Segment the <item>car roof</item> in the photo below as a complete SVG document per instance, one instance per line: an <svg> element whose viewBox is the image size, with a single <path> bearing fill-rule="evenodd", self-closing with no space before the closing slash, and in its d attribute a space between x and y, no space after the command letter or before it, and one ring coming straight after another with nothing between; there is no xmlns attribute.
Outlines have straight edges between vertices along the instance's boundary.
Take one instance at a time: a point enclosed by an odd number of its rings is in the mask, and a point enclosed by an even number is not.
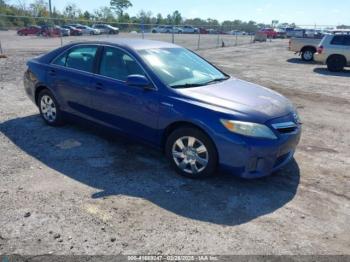
<svg viewBox="0 0 350 262"><path fill-rule="evenodd" d="M178 48L180 47L176 45L171 43L159 41L140 39L124 38L120 38L118 39L112 39L114 40L109 39L96 41L72 42L72 44L94 44L111 45L123 47L135 50L151 49L160 48Z"/></svg>

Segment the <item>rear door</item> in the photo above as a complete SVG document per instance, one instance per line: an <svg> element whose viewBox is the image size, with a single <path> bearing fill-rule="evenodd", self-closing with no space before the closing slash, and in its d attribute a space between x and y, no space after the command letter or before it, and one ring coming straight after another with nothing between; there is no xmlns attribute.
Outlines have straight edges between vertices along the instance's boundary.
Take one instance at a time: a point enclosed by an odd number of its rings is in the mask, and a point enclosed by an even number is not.
<svg viewBox="0 0 350 262"><path fill-rule="evenodd" d="M331 41L332 54L337 54L345 56L347 60L347 61L349 65L350 57L349 53L350 51L350 35L335 35Z"/></svg>
<svg viewBox="0 0 350 262"><path fill-rule="evenodd" d="M348 65L350 65L350 35L346 35L344 41L345 48L345 52L344 54L347 60Z"/></svg>
<svg viewBox="0 0 350 262"><path fill-rule="evenodd" d="M57 57L50 65L47 74L47 78L54 93L59 102L62 110L82 117L90 119L92 99L94 95L94 91L91 86L91 82L93 77L93 73L96 65L96 55L99 47L95 45L79 45L74 47Z"/></svg>

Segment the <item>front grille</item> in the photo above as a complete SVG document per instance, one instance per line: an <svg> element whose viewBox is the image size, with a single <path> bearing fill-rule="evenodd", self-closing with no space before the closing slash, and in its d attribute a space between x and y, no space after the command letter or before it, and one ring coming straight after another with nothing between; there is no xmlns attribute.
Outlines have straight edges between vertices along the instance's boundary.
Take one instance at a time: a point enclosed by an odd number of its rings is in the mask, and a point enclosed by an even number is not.
<svg viewBox="0 0 350 262"><path fill-rule="evenodd" d="M284 134L291 133L297 130L297 124L296 124L293 122L283 122L285 123L280 123L272 124L273 128L277 130L279 133Z"/></svg>

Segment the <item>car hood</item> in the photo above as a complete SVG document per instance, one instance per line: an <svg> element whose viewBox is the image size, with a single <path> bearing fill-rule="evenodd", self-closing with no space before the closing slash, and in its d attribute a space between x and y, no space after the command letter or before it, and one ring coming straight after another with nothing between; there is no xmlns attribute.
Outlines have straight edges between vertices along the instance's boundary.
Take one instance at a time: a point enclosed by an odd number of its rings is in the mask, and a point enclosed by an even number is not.
<svg viewBox="0 0 350 262"><path fill-rule="evenodd" d="M178 89L179 92L188 99L195 101L204 103L217 108L222 108L230 111L234 114L242 115L246 118L252 118L256 119L258 117L262 122L289 114L293 111L293 106L289 100L280 94L272 90L258 85L234 78L231 78L225 81L205 86L192 88Z"/></svg>

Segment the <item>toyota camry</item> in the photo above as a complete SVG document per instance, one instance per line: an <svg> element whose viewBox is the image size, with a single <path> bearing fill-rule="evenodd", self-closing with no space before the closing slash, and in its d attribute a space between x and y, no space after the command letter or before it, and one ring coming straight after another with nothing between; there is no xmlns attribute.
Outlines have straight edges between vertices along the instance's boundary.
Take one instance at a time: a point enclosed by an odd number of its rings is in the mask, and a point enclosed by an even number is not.
<svg viewBox="0 0 350 262"><path fill-rule="evenodd" d="M217 173L218 169L246 178L254 178L266 176L281 168L292 159L301 134L301 125L296 109L288 99L276 92L264 87L238 79L225 73L192 51L170 43L137 39L117 39L119 40L72 43L29 61L24 77L25 91L38 108L43 119L48 125L55 126L61 125L71 117L78 117L115 131L116 135L123 134L133 139L142 141L157 147L164 151L174 169L182 175L194 178L199 178Z"/></svg>

